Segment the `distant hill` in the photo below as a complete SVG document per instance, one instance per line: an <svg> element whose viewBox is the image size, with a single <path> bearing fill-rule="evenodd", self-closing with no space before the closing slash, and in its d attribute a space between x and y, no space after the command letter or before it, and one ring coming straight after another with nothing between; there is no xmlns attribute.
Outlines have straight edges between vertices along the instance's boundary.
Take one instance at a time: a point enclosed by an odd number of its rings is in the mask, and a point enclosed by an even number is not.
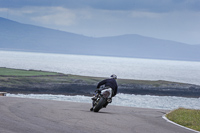
<svg viewBox="0 0 200 133"><path fill-rule="evenodd" d="M0 17L0 49L17 50L54 53L73 54L95 55L112 56L124 57L145 58L160 59L177 60L200 61L200 55L199 53L200 49L200 45L191 45L173 41L159 39L133 34L117 36L96 38L90 37L85 36L62 31L50 29L42 27L20 23Z"/></svg>

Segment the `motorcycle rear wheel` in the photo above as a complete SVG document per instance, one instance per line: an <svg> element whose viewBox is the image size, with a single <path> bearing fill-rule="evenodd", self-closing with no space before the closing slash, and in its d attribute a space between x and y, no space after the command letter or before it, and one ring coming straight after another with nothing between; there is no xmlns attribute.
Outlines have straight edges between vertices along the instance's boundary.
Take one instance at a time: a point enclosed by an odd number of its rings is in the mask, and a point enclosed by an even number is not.
<svg viewBox="0 0 200 133"><path fill-rule="evenodd" d="M94 108L93 112L94 110L94 112L98 112L103 106L106 102L106 99L102 97L101 98L97 104Z"/></svg>

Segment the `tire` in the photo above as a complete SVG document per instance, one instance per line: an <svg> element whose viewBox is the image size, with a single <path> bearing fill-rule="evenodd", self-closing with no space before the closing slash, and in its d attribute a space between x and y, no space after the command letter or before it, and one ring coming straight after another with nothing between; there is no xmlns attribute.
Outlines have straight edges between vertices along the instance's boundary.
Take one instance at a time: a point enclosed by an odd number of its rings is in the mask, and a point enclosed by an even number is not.
<svg viewBox="0 0 200 133"><path fill-rule="evenodd" d="M103 106L106 102L106 99L102 97L101 98L97 104L94 108L94 112L98 112Z"/></svg>

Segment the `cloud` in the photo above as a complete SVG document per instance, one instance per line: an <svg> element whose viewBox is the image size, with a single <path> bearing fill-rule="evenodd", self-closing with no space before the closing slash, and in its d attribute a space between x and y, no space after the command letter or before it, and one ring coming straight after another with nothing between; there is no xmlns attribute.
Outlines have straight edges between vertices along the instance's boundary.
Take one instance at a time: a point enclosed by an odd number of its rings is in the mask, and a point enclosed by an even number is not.
<svg viewBox="0 0 200 133"><path fill-rule="evenodd" d="M0 8L0 13L6 13L15 18L17 17L20 18L29 19L30 21L34 21L37 23L49 25L55 25L68 26L72 25L76 23L76 20L77 16L75 11L61 7L36 7L30 6L32 7L14 8L10 8L12 9L6 8Z"/></svg>
<svg viewBox="0 0 200 133"><path fill-rule="evenodd" d="M159 13L150 12L140 11L134 11L131 13L131 17L136 18L157 18L161 16L161 14Z"/></svg>
<svg viewBox="0 0 200 133"><path fill-rule="evenodd" d="M7 12L8 10L8 8L0 8L0 12Z"/></svg>
<svg viewBox="0 0 200 133"><path fill-rule="evenodd" d="M190 43L199 43L200 41L198 36L200 33L200 26L199 28L200 16L199 14L200 10L200 0L130 0L74 0L76 1L68 0L0 0L0 16L20 22L50 28L57 29L84 35L89 36L93 36L97 37L118 35L127 34L139 34L141 35L159 38L173 40Z"/></svg>
<svg viewBox="0 0 200 133"><path fill-rule="evenodd" d="M31 19L39 23L50 25L57 25L64 26L68 26L72 25L76 23L76 17L77 17L75 13L72 11L68 9L61 7L39 7L41 8L37 8L37 14L39 15L31 17ZM44 12L41 14L39 13Z"/></svg>
<svg viewBox="0 0 200 133"><path fill-rule="evenodd" d="M88 8L103 10L133 10L140 11L159 12L164 12L181 10L185 10L200 11L200 0L147 0L98 0L73 0L75 1L69 0L0 0L0 7L15 8L20 8L26 6L53 6L61 6L67 8L73 9Z"/></svg>

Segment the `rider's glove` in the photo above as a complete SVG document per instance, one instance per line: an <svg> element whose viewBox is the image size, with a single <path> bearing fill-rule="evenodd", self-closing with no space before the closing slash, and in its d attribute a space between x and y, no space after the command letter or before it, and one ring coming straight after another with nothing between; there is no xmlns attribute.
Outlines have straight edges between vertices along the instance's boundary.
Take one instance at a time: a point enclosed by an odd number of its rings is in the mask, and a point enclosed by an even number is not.
<svg viewBox="0 0 200 133"><path fill-rule="evenodd" d="M97 88L98 89L94 92L101 93L101 91Z"/></svg>
<svg viewBox="0 0 200 133"><path fill-rule="evenodd" d="M101 93L101 90L98 90L98 93Z"/></svg>

